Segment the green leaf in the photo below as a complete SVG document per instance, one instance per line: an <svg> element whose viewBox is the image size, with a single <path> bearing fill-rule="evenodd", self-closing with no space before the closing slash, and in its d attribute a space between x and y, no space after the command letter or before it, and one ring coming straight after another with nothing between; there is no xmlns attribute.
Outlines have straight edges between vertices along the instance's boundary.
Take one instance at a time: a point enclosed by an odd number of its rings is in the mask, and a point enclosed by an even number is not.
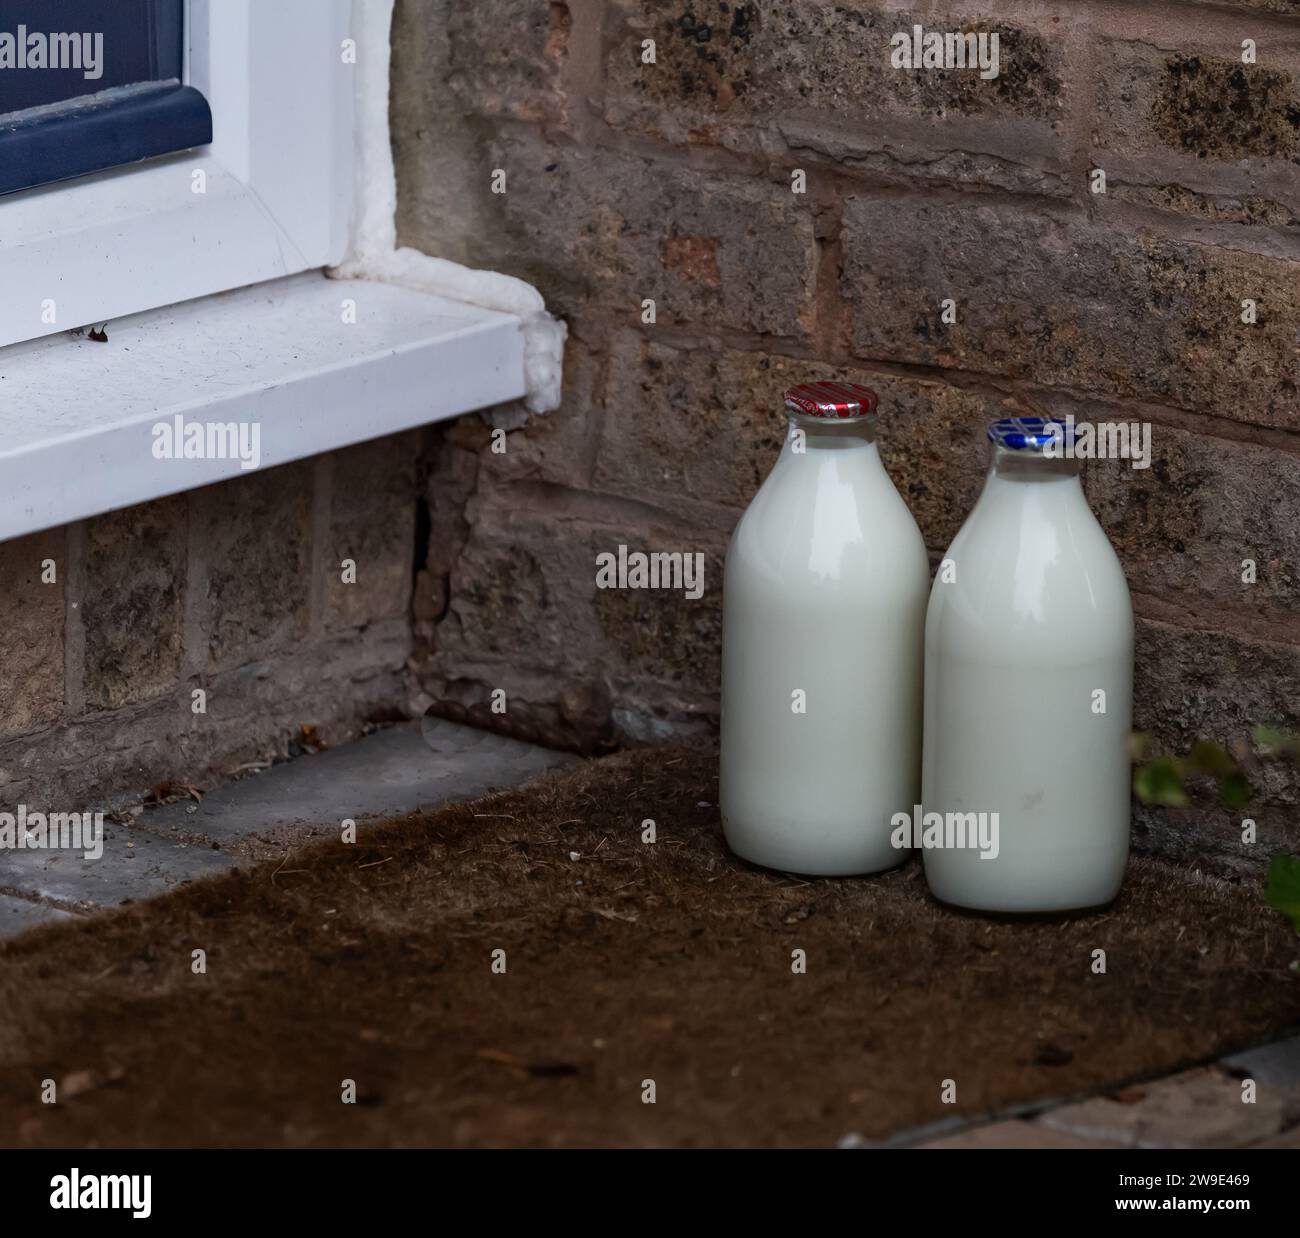
<svg viewBox="0 0 1300 1238"><path fill-rule="evenodd" d="M1234 758L1222 747L1216 743L1206 740L1199 740L1193 746L1188 758L1194 769L1198 772L1217 777L1225 776L1235 773L1238 767Z"/></svg>
<svg viewBox="0 0 1300 1238"><path fill-rule="evenodd" d="M1294 757L1300 759L1300 735L1287 733L1275 727L1267 726L1255 726L1252 731L1252 736L1257 745L1274 755Z"/></svg>
<svg viewBox="0 0 1300 1238"><path fill-rule="evenodd" d="M1159 757L1147 764L1136 768L1134 774L1134 790L1140 800L1148 804L1168 806L1183 806L1189 802L1183 785L1181 764L1177 759L1169 757Z"/></svg>
<svg viewBox="0 0 1300 1238"><path fill-rule="evenodd" d="M1296 931L1300 934L1300 856L1279 853L1273 856L1270 863L1264 897L1267 904L1291 918Z"/></svg>
<svg viewBox="0 0 1300 1238"><path fill-rule="evenodd" d="M1240 808L1247 804L1251 797L1251 788L1245 775L1237 770L1225 776L1221 784L1221 794L1224 804L1230 808Z"/></svg>

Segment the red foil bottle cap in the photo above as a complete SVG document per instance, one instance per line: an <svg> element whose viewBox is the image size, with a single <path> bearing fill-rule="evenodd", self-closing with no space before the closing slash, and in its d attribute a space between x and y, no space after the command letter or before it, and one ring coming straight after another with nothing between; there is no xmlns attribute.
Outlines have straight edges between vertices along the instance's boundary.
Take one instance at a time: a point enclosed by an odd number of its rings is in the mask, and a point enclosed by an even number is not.
<svg viewBox="0 0 1300 1238"><path fill-rule="evenodd" d="M828 419L853 419L872 415L876 410L878 398L875 392L860 384L827 381L796 385L785 393L784 402L787 409L809 416Z"/></svg>

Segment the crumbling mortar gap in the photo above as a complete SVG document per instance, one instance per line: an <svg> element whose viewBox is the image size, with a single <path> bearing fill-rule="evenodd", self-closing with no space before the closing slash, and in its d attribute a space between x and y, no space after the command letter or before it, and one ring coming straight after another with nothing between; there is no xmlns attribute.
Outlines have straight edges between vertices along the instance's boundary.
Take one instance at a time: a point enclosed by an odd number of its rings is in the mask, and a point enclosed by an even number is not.
<svg viewBox="0 0 1300 1238"><path fill-rule="evenodd" d="M604 525L614 534L647 520L653 529L687 536L698 532L701 520L706 521L704 527L719 531L729 531L738 513L731 507L720 505L714 507L697 500L672 508L662 507L648 500L594 489L579 489L565 484L516 479L501 486L501 492L518 500L520 505L509 509L526 511L542 515L561 523Z"/></svg>
<svg viewBox="0 0 1300 1238"><path fill-rule="evenodd" d="M64 576L64 718L76 718L85 711L85 629L80 603L85 591L85 522L75 522L66 529Z"/></svg>
<svg viewBox="0 0 1300 1238"><path fill-rule="evenodd" d="M1272 447L1289 454L1300 454L1300 427L1273 426L1224 418L1201 409L1191 409L1059 383L1048 386L1002 373L919 362L907 362L855 354L847 344L828 350L814 341L710 328L710 335L702 337L686 323L657 326L653 333L637 330L639 337L687 352L733 351L768 354L823 367L851 366L880 374L935 383L999 399L1021 393L1050 408L1053 400L1065 399L1106 409L1111 419L1140 420L1226 441Z"/></svg>
<svg viewBox="0 0 1300 1238"><path fill-rule="evenodd" d="M1260 643L1294 651L1300 658L1300 615L1276 606L1264 613L1226 605L1220 601L1213 602L1213 614L1207 614L1207 600L1199 596L1164 593L1155 596L1135 588L1132 593L1136 614L1145 619L1191 632L1212 633L1226 633L1254 643Z"/></svg>

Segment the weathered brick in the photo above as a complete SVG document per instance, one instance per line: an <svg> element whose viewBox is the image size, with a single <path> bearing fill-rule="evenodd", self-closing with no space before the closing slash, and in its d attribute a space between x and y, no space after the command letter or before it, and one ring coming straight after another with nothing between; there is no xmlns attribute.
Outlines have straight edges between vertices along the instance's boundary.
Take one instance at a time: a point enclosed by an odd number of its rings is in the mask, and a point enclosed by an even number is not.
<svg viewBox="0 0 1300 1238"><path fill-rule="evenodd" d="M1296 209L1266 196L1254 193L1195 191L1178 184L1164 183L1149 185L1133 184L1136 177L1158 175L1150 162L1134 161L1122 179L1112 177L1109 181L1103 209L1108 209L1112 203L1120 202L1165 212L1191 216L1215 223L1258 225L1284 230L1300 228L1300 216ZM1182 179L1202 181L1206 178L1180 173ZM1112 161L1107 159L1108 176L1114 172Z"/></svg>
<svg viewBox="0 0 1300 1238"><path fill-rule="evenodd" d="M680 495L737 508L746 504L773 465L784 439L786 423L781 401L782 392L811 372L809 364L770 354L675 348L626 331L618 336L612 348L607 406L593 484L607 492L671 503ZM827 367L815 367L820 377Z"/></svg>
<svg viewBox="0 0 1300 1238"><path fill-rule="evenodd" d="M796 383L825 378L864 383L880 395L880 447L887 469L915 515L930 546L940 550L949 543L972 506L984 479L986 422L1006 414L993 399L939 382L803 361L766 353L677 349L628 333L616 339L612 352L608 404L594 481L602 490L672 505L681 495L738 509L746 506L773 465L786 433L782 393Z"/></svg>
<svg viewBox="0 0 1300 1238"><path fill-rule="evenodd" d="M470 537L452 571L450 609L436 631L438 652L468 659L496 659L525 669L547 665L560 674L576 672L599 655L600 641L592 610L596 565L580 528L525 511L513 511L477 504Z"/></svg>
<svg viewBox="0 0 1300 1238"><path fill-rule="evenodd" d="M454 677L529 695L538 704L546 703L534 689L540 673L556 700L566 691L587 687L637 712L682 716L708 707L717 695L722 571L726 532L672 529L667 521L614 506L584 519L544 502L528 510L506 509L491 496L477 500L471 535L453 571L450 609L438 624L430 667L445 680ZM634 550L705 554L703 596L687 599L681 589L597 589L597 556L606 551L617 555L620 544Z"/></svg>
<svg viewBox="0 0 1300 1238"><path fill-rule="evenodd" d="M1208 438L1159 425L1152 427L1152 467L1139 471L1123 460L1092 461L1084 467L1085 483L1092 507L1123 560L1133 589L1159 596L1167 592L1183 596L1198 595L1235 607L1300 608L1300 457L1269 448ZM1256 561L1257 583L1242 583L1243 563L1247 558Z"/></svg>
<svg viewBox="0 0 1300 1238"><path fill-rule="evenodd" d="M939 1148L1095 1148L1117 1146L1102 1140L1087 1139L1064 1132L1054 1130L1039 1121L1022 1119L1010 1119L976 1126L920 1143L917 1147L930 1149Z"/></svg>
<svg viewBox="0 0 1300 1238"><path fill-rule="evenodd" d="M85 528L84 587L79 609L85 632L84 663L84 698L88 708L112 708L158 696L175 685L181 668L186 580L188 519L185 498L174 496L89 520Z"/></svg>
<svg viewBox="0 0 1300 1238"><path fill-rule="evenodd" d="M330 531L326 560L317 567L327 575L327 626L332 630L359 627L381 620L405 615L410 601L414 565L417 497L414 483L418 444L414 435L406 434L376 440L336 453L333 462ZM351 558L355 564L355 583L344 584L342 561Z"/></svg>
<svg viewBox="0 0 1300 1238"><path fill-rule="evenodd" d="M1295 162L1300 151L1300 92L1294 75L1283 66L1293 65L1297 47L1275 49L1271 40L1262 39L1261 63L1250 64L1197 50L1168 51L1140 41L1105 41L1100 56L1096 106L1105 123L1094 126L1092 163L1107 173L1106 193L1095 197L1101 210L1117 201L1130 201L1222 222L1260 223L1283 228L1300 227L1300 179Z"/></svg>
<svg viewBox="0 0 1300 1238"><path fill-rule="evenodd" d="M389 120L397 186L396 222L400 244L413 245L457 263L470 261L470 241L481 231L471 196L466 191L477 175L481 122L465 116L448 83L450 60L449 10L454 0L399 0L394 9L391 34L391 82Z"/></svg>
<svg viewBox="0 0 1300 1238"><path fill-rule="evenodd" d="M1134 730L1151 734L1155 753L1185 755L1199 738L1226 745L1248 742L1255 725L1275 726L1288 733L1300 733L1300 648L1291 644L1253 639L1223 631L1181 627L1138 616L1135 665ZM1252 806L1300 804L1300 767L1283 760L1271 760L1261 765L1256 778ZM1300 843L1300 818L1296 816L1293 841Z"/></svg>
<svg viewBox="0 0 1300 1238"><path fill-rule="evenodd" d="M596 592L595 606L619 698L662 698L662 690L715 700L720 692L722 588L727 538L719 533L693 535L652 530L623 532L596 540L595 549L617 554L621 543L630 551L703 554L703 592L699 598L688 598L683 589L604 588Z"/></svg>
<svg viewBox="0 0 1300 1238"><path fill-rule="evenodd" d="M208 665L214 672L258 660L304 637L310 613L309 562L312 481L310 461L276 468L198 490L191 495L191 513L196 525L196 538L207 579Z"/></svg>
<svg viewBox="0 0 1300 1238"><path fill-rule="evenodd" d="M1049 1129L1115 1145L1152 1148L1240 1147L1274 1137L1292 1125L1300 1113L1300 1096L1290 1089L1262 1088L1255 1103L1243 1103L1241 1081L1218 1069L1209 1068L1187 1072L1145 1084L1143 1097L1128 1105L1110 1097L1095 1097L1047 1111L1038 1121Z"/></svg>
<svg viewBox="0 0 1300 1238"><path fill-rule="evenodd" d="M761 76L767 16L761 3L724 4L709 0L627 0L615 8L607 64L607 120L658 131L661 120L674 120L674 113L684 113L687 120L703 121L735 111L743 116L753 109L751 97ZM645 40L654 40L654 62L646 63Z"/></svg>
<svg viewBox="0 0 1300 1238"><path fill-rule="evenodd" d="M473 4L451 3L445 14L430 14L445 21L450 39L450 84L457 100L469 111L489 115L503 115L530 121L558 121L567 111L560 78L567 55L572 17L567 4L553 0L475 0Z"/></svg>
<svg viewBox="0 0 1300 1238"><path fill-rule="evenodd" d="M361 735L366 717L380 707L400 705L405 699L403 667L409 652L409 632L401 621L388 621L365 630L292 647L268 662L235 668L210 679L207 715L195 716L184 688L127 709L94 711L70 724L0 742L0 794L8 803L51 804L70 809L138 805L148 789L167 779L208 789L230 778L240 765L284 756L306 722L332 745Z"/></svg>
<svg viewBox="0 0 1300 1238"><path fill-rule="evenodd" d="M916 519L930 550L945 551L974 507L985 482L990 452L986 434L988 423L1019 411L995 397L937 382L866 373L866 381L880 396L880 449L885 466Z"/></svg>
<svg viewBox="0 0 1300 1238"><path fill-rule="evenodd" d="M1300 0L1188 0L1192 4L1210 4L1220 7L1224 6L1260 10L1266 12L1300 16Z"/></svg>
<svg viewBox="0 0 1300 1238"><path fill-rule="evenodd" d="M906 201L854 198L846 205L843 290L852 307L852 347L859 356L1006 374L1113 396L1132 396L1257 423L1300 428L1294 346L1300 329L1300 264L1207 245L1118 234L1064 211L1025 212L1008 205ZM1242 323L1242 299L1257 300L1257 322ZM957 322L941 322L941 301L956 301Z"/></svg>
<svg viewBox="0 0 1300 1238"><path fill-rule="evenodd" d="M816 152L851 166L932 178L981 181L1017 189L1066 192L1059 129L1066 90L1060 25L1048 36L1029 27L972 18L884 11L880 5L753 1L739 4L713 0L626 0L608 42L606 118L612 124L678 142L716 142L731 148L777 154L787 148ZM910 31L916 21L929 30L998 33L1001 69L997 78L985 80L977 72L895 69L891 63L891 35ZM644 63L642 43L655 39L655 63Z"/></svg>
<svg viewBox="0 0 1300 1238"><path fill-rule="evenodd" d="M1183 808L1134 803L1132 845L1134 852L1154 855L1192 870L1255 881L1266 870L1271 856L1281 851L1294 853L1300 849L1300 806L1258 799L1243 807L1230 808L1222 804L1209 784L1194 788L1194 802ZM1243 840L1243 823L1248 820L1255 823L1254 842Z"/></svg>
<svg viewBox="0 0 1300 1238"><path fill-rule="evenodd" d="M1137 623L1137 676L1135 688L1135 729L1154 734L1162 752L1186 752L1197 739L1206 738L1225 743L1249 737L1254 725L1267 724L1293 731L1300 727L1300 649L1292 645L1253 640L1226 632L1179 627L1140 616Z"/></svg>
<svg viewBox="0 0 1300 1238"><path fill-rule="evenodd" d="M543 415L529 416L517 430L508 426L501 451L494 450L490 432L484 431L476 444L482 470L496 482L529 481L586 487L590 480L593 459L604 413L604 357L595 353L577 337L571 334L566 341L563 368L563 389L560 407Z"/></svg>
<svg viewBox="0 0 1300 1238"><path fill-rule="evenodd" d="M624 0L624 25L614 33L609 59L611 104L616 116L634 117L640 104L649 120L664 108L685 110L700 118L778 113L782 108L871 109L886 101L900 110L945 119L955 115L1013 112L1052 121L1059 115L1063 75L1059 52L1031 29L971 18L883 11L882 7L858 3L827 5L808 0L730 4L720 0ZM928 30L998 33L1000 48L999 76L985 81L977 72L902 69L891 66L891 36L909 32L917 21ZM644 63L642 40L655 39L655 62Z"/></svg>
<svg viewBox="0 0 1300 1238"><path fill-rule="evenodd" d="M58 529L0 544L0 578L6 583L0 601L0 736L6 737L26 734L47 727L62 717L64 706L64 584L68 565L64 550L65 530ZM55 583L42 583L44 560L54 560L56 575Z"/></svg>
<svg viewBox="0 0 1300 1238"><path fill-rule="evenodd" d="M5 800L82 808L138 803L147 788L169 779L210 787L229 777L236 765L283 755L306 722L332 743L358 736L368 714L406 702L405 666L412 646L405 615L314 640L299 640L292 622L284 629L295 637L274 648L264 642L260 663L235 655L229 640L218 651L230 655L231 668L210 678L208 714L197 718L190 709L183 633L201 634L207 624L205 576L212 581L213 637L267 637L285 583L293 587L291 606L305 609L309 581L305 556L280 550L307 545L311 461L91 519L74 531L81 545L74 562L65 551L67 528L0 544L0 570L9 585L0 602L0 782ZM41 584L41 563L55 560L57 583ZM69 691L65 693L64 662L81 653ZM61 724L68 698L86 708L68 724ZM192 543L196 596L188 596L186 569ZM415 504L413 478L402 480ZM65 651L65 608L71 623Z"/></svg>
<svg viewBox="0 0 1300 1238"><path fill-rule="evenodd" d="M1255 65L1176 54L1166 58L1149 114L1153 135L1165 144L1204 159L1239 160L1250 157L1289 159L1300 150L1300 102L1292 75Z"/></svg>
<svg viewBox="0 0 1300 1238"><path fill-rule="evenodd" d="M483 231L475 262L528 279L542 290L552 310L569 315L606 307L631 318L641 316L645 298L655 300L657 322L696 322L787 337L805 333L816 260L813 219L807 197L791 193L790 185L748 177L715 175L693 166L669 164L587 148L549 146L534 137L500 137L483 158L477 177ZM492 169L506 171L506 193L490 193Z"/></svg>

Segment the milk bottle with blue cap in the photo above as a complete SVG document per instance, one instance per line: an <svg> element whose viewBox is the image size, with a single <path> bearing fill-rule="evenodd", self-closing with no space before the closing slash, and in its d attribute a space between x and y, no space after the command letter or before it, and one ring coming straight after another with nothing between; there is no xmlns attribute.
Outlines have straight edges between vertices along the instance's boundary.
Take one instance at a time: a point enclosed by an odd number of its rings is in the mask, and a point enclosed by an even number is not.
<svg viewBox="0 0 1300 1238"><path fill-rule="evenodd" d="M1125 871L1130 829L1130 766L1128 750L1133 670L1133 618L1121 564L1086 501L1064 427L1038 418L1014 418L991 425L992 458L983 493L940 564L929 600L925 640L925 720L922 803L926 820L969 821L969 814L997 814L997 843L984 849L958 845L923 846L925 874L934 895L951 904L998 912L1054 912L1105 904L1117 894ZM961 829L948 831L944 841L961 839Z"/></svg>
<svg viewBox="0 0 1300 1238"><path fill-rule="evenodd" d="M864 386L826 382L796 386L784 397L790 425L781 454L735 530L725 567L720 802L726 840L740 857L774 869L820 875L865 873L895 866L910 854L891 845L891 816L911 811L919 791L923 621L929 576L927 553L919 530L881 462L875 439L876 395Z"/></svg>

